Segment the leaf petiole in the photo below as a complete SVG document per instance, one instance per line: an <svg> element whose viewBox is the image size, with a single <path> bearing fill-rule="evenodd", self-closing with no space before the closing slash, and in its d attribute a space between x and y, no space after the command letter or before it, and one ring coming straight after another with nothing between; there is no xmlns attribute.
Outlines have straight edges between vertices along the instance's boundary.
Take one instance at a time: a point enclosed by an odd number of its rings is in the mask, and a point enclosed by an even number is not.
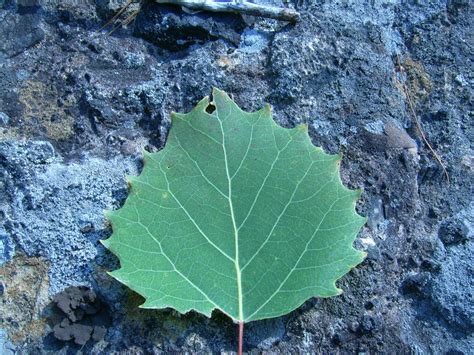
<svg viewBox="0 0 474 355"><path fill-rule="evenodd" d="M244 326L244 322L240 322L238 323L239 329L238 346L238 355L242 355L243 343Z"/></svg>

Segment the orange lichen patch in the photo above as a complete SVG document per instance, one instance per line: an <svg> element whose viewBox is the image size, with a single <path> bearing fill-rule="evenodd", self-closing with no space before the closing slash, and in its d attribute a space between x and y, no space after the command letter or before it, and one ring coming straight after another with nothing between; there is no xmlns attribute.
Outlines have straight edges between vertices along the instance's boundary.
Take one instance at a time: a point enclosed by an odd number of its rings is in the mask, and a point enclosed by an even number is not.
<svg viewBox="0 0 474 355"><path fill-rule="evenodd" d="M233 69L236 65L237 64L235 60L235 59L225 55L221 55L217 60L217 63L219 67L229 69Z"/></svg>
<svg viewBox="0 0 474 355"><path fill-rule="evenodd" d="M433 88L433 85L429 75L426 71L423 65L419 62L415 61L410 58L405 58L400 64L403 68L405 72L406 78L405 85L412 99L416 102L425 98L429 95ZM396 86L405 97L406 95L405 90L399 81L395 81Z"/></svg>
<svg viewBox="0 0 474 355"><path fill-rule="evenodd" d="M43 259L34 257L17 256L0 268L0 280L3 284L4 288L4 292L0 299L0 327L7 330L9 337L12 342L17 343L42 337L46 332L46 320L41 316L45 307L49 303L48 290L48 267Z"/></svg>
<svg viewBox="0 0 474 355"><path fill-rule="evenodd" d="M66 96L62 96L55 86L38 81L28 80L21 89L19 96L19 101L23 107L22 123L18 133L28 137L34 134L42 133L52 140L58 140L67 139L73 132L73 127L74 119L67 111L77 103L73 95Z"/></svg>

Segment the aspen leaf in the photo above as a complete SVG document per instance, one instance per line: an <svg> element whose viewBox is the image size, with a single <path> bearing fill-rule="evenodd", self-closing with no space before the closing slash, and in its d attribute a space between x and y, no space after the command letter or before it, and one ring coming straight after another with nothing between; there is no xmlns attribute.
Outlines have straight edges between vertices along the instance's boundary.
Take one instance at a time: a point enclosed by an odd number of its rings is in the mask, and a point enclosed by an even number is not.
<svg viewBox="0 0 474 355"><path fill-rule="evenodd" d="M113 235L102 243L120 259L121 268L110 273L113 277L140 294L146 299L143 308L173 308L183 313L194 310L209 316L214 309L218 309L239 323L280 316L293 310L312 297L330 297L341 293L334 282L363 260L365 254L353 248L353 242L366 219L355 213L355 205L361 191L348 190L341 182L339 172L340 156L327 154L311 143L305 124L289 130L273 122L269 106L252 113L244 112L222 91L215 89L213 93L214 112L208 114L209 98L205 98L188 114L172 113L172 124L166 146L157 153L144 153L144 169L138 177L130 177L130 193L123 207L106 214L113 227Z"/></svg>

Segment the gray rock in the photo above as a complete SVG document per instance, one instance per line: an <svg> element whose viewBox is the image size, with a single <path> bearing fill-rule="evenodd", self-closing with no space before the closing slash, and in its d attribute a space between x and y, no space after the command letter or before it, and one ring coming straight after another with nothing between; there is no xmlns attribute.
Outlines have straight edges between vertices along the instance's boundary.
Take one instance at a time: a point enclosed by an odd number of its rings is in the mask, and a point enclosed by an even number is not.
<svg viewBox="0 0 474 355"><path fill-rule="evenodd" d="M128 193L123 175L139 171L137 159L143 148L156 152L166 143L170 111L188 112L214 85L228 91L245 110L257 110L266 102L272 103L275 121L289 128L307 121L312 141L331 153L344 152L340 177L349 188L365 188L357 210L370 218L355 245L368 252L368 259L337 283L345 294L331 299L311 299L286 317L246 325L246 350L250 352L295 353L317 352L328 353L469 353L473 347L472 328L471 267L472 253L472 104L473 92L472 61L473 5L468 1L300 1L296 5L303 18L296 26L275 21L202 13L190 15L177 8L147 4L134 23L110 36L96 32L124 1L42 3L42 7L22 8L19 1L7 0L0 12L0 32L10 36L0 47L0 107L10 120L1 130L0 157L0 221L5 231L2 239L4 260L23 253L44 258L49 264L52 295L70 285L88 285L109 304L112 321L103 342L84 346L83 352L228 352L236 349L235 325L217 311L210 320L196 314L180 315L171 311L139 310L142 299L108 277L105 271L118 267L118 261L97 243L111 232L103 220L103 209L119 208ZM17 352L33 353L78 351L73 344L52 344L45 337L15 344ZM447 166L452 184L445 183L443 172L423 142L407 102L408 91L425 134ZM282 1L268 1L281 7Z"/></svg>
<svg viewBox="0 0 474 355"><path fill-rule="evenodd" d="M4 126L8 125L8 124L10 120L10 118L5 113L1 112L0 113L0 125Z"/></svg>
<svg viewBox="0 0 474 355"><path fill-rule="evenodd" d="M15 250L13 241L12 240L6 232L3 227L0 227L0 266L12 259Z"/></svg>
<svg viewBox="0 0 474 355"><path fill-rule="evenodd" d="M251 54L254 53L258 53L264 50L268 46L270 38L270 33L253 29L247 29L243 31L241 40L239 48L240 51Z"/></svg>
<svg viewBox="0 0 474 355"><path fill-rule="evenodd" d="M473 203L467 208L454 217L446 220L442 223L438 231L438 236L446 246L462 243L472 239L474 236L474 205Z"/></svg>
<svg viewBox="0 0 474 355"><path fill-rule="evenodd" d="M99 244L99 239L106 237L108 232L105 225L103 210L116 208L126 195L127 191L124 175L136 173L136 163L131 159L122 160L117 158L107 161L95 158L85 158L82 162L64 165L50 161L54 151L48 149L52 147L39 142L28 144L4 144L0 151L8 166L16 166L16 171L6 176L7 191L12 197L10 209L6 214L5 225L8 233L27 255L40 255L52 263L49 271L50 283L50 293L54 294L71 285L90 285L93 259L104 250ZM23 181L16 176L27 177ZM49 146L47 150L41 149Z"/></svg>
<svg viewBox="0 0 474 355"><path fill-rule="evenodd" d="M433 301L446 321L464 330L469 334L474 325L474 297L472 293L474 268L470 259L474 253L474 245L470 243L468 244L451 247L441 265L441 273L433 280Z"/></svg>
<svg viewBox="0 0 474 355"><path fill-rule="evenodd" d="M5 355L12 355L16 353L16 347L8 340L8 336L6 331L4 329L0 329L0 352Z"/></svg>

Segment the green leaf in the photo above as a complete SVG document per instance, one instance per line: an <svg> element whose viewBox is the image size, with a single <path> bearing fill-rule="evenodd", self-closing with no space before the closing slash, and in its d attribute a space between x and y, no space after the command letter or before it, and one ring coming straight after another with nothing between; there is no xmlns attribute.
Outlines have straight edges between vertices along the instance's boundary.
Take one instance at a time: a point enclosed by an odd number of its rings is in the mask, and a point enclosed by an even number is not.
<svg viewBox="0 0 474 355"><path fill-rule="evenodd" d="M366 219L355 213L355 203L361 193L342 186L339 173L340 156L327 154L311 143L305 124L289 130L279 126L272 120L269 106L252 113L244 112L223 92L216 89L213 93L215 111L211 114L206 112L210 102L206 96L189 114L172 113L172 123L166 147L157 153L144 153L144 167L140 177L129 177L131 190L123 208L106 214L113 227L113 236L103 244L120 258L121 268L110 274L146 298L143 308L160 308L171 307L183 313L194 310L209 316L214 309L220 310L236 321L244 322L280 316L293 310L312 297L330 297L341 293L334 282L363 260L365 254L354 249L352 243Z"/></svg>

